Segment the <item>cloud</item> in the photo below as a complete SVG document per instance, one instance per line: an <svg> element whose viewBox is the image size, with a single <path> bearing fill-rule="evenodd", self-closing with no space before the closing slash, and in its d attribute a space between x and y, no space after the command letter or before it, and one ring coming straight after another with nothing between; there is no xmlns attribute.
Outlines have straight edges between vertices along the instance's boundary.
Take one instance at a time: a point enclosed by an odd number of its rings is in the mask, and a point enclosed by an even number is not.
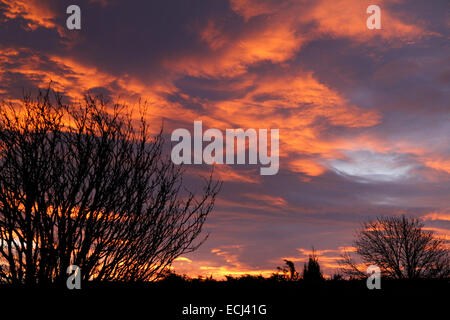
<svg viewBox="0 0 450 320"><path fill-rule="evenodd" d="M377 5L381 7L382 31L367 30L366 21L369 16L366 12L367 7L374 3L370 1L352 0L340 0L334 1L320 0L312 2L300 1L285 1L257 0L251 1L231 0L231 7L234 11L244 17L246 21L256 17L271 16L282 17L282 20L288 22L297 29L304 29L308 31L308 40L317 37L345 37L357 42L368 42L378 38L385 41L398 41L407 42L416 41L424 37L439 36L439 33L428 31L424 22L415 13L409 12L407 2L402 0L378 1Z"/></svg>
<svg viewBox="0 0 450 320"><path fill-rule="evenodd" d="M205 260L191 260L186 258L178 259L173 264L174 269L179 273L188 275L192 277L202 276L207 277L212 275L216 279L221 280L225 279L225 276L232 276L236 277L246 275L255 275L270 276L274 271L270 269L258 269L248 265L240 261L238 253L242 250L242 245L227 245L229 246L224 246L210 250L210 253L214 255L218 258L217 261Z"/></svg>
<svg viewBox="0 0 450 320"><path fill-rule="evenodd" d="M268 205L278 207L284 208L288 207L288 203L287 202L284 198L275 196L248 193L243 195L244 196L248 198L253 200L257 200L259 203L262 202Z"/></svg>
<svg viewBox="0 0 450 320"><path fill-rule="evenodd" d="M376 125L380 120L380 115L374 111L367 111L349 103L347 99L315 79L311 73L299 71L295 76L282 70L278 76L270 75L260 77L254 80L252 87L243 97L214 103L214 108L211 112L211 117L220 117L233 120L233 125L245 128L279 128L282 146L280 146L281 156L286 157L291 154L313 156L306 160L300 160L293 157L288 160L289 168L296 172L304 172L313 175L317 175L325 172L322 165L315 158L338 156L342 143L337 136L330 139L324 139L322 133L330 127L364 128Z"/></svg>
<svg viewBox="0 0 450 320"><path fill-rule="evenodd" d="M56 28L55 20L56 14L52 9L52 8L47 1L23 0L0 0L4 7L3 15L8 19L16 19L21 18L26 22L25 26L30 29L34 30L39 27L50 28Z"/></svg>
<svg viewBox="0 0 450 320"><path fill-rule="evenodd" d="M309 176L318 176L322 174L326 171L326 168L318 163L319 162L309 159L298 159L300 160L295 160L291 162L291 167L294 172L301 172L306 174Z"/></svg>
<svg viewBox="0 0 450 320"><path fill-rule="evenodd" d="M422 24L418 18L408 22L404 20L404 16L397 15L391 11L391 6L395 4L407 6L406 1L402 1L398 0L394 1L378 1L377 4L381 9L381 14L382 28L379 32L367 29L366 25L366 21L369 16L366 12L366 8L373 3L371 1L351 0L343 0L331 1L322 0L316 1L309 14L305 15L306 19L311 19L318 24L318 32L327 35L325 36L348 37L358 41L373 41L375 37L379 37L385 40L405 41L407 42L416 40L431 34L423 28Z"/></svg>
<svg viewBox="0 0 450 320"><path fill-rule="evenodd" d="M435 159L431 158L432 159L428 159L424 160L424 164L431 168L438 170L444 171L448 173L450 173L450 160L446 159L442 159L436 158Z"/></svg>
<svg viewBox="0 0 450 320"><path fill-rule="evenodd" d="M414 166L406 160L408 159L402 159L399 155L376 153L362 150L360 151L349 151L345 153L347 159L342 159L330 160L329 165L339 173L355 177L377 181L388 181L406 178Z"/></svg>
<svg viewBox="0 0 450 320"><path fill-rule="evenodd" d="M445 221L450 221L450 211L448 212L432 212L427 214L421 217L426 221L429 220L434 221L438 220Z"/></svg>
<svg viewBox="0 0 450 320"><path fill-rule="evenodd" d="M259 174L259 170L249 169L239 169L238 167L234 167L230 165L224 164L214 166L214 176L222 181L227 182L231 182L256 184L261 182L261 177ZM199 168L187 171L191 175L200 175L204 177L209 176L210 172L203 169L205 168Z"/></svg>
<svg viewBox="0 0 450 320"><path fill-rule="evenodd" d="M207 45L208 50L194 53L173 59L164 59L163 63L167 68L176 72L198 77L233 77L246 73L249 67L262 62L281 63L292 57L302 44L302 39L289 24L273 21L269 23L260 23L243 28L239 33L233 34L228 33L227 25L218 25L214 20L209 20L205 26L199 27L198 35L201 42Z"/></svg>
<svg viewBox="0 0 450 320"><path fill-rule="evenodd" d="M178 257L173 261L181 261L185 262L192 263L192 260L188 258L180 256Z"/></svg>

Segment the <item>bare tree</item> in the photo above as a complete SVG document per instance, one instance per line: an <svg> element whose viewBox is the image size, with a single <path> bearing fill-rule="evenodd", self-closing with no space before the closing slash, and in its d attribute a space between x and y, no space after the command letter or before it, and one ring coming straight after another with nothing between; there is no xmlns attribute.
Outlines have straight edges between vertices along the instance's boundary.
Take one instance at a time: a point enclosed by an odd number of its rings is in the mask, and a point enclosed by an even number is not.
<svg viewBox="0 0 450 320"><path fill-rule="evenodd" d="M383 217L373 221L366 222L357 233L355 243L356 253L362 260L362 264L356 264L352 259L349 253L344 254L342 262L346 274L353 276L366 276L364 267L372 264L378 266L384 276L397 279L409 279L446 277L450 276L450 261L449 250L445 239L438 237L431 231L424 230L424 225L419 219L403 217Z"/></svg>
<svg viewBox="0 0 450 320"><path fill-rule="evenodd" d="M82 280L117 281L145 281L157 279L177 256L197 249L206 237L199 237L204 222L213 207L221 183L213 181L212 176L206 182L200 198L184 188L182 182L183 170L162 153L163 145L162 131L156 136L151 135L143 113L138 121L134 121L124 107L116 104L111 106L98 97L86 96L84 102L76 106L64 105L58 95L50 97L50 88L35 99L26 94L19 108L4 103L0 105L0 281L16 284L39 285L65 282L67 267L72 264L81 267Z"/></svg>

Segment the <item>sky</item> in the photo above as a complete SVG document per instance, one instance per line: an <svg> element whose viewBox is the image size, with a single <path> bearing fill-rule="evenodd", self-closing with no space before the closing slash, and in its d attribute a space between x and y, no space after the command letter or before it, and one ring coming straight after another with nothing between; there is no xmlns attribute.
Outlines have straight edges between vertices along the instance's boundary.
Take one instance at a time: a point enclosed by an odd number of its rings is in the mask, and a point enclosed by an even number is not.
<svg viewBox="0 0 450 320"><path fill-rule="evenodd" d="M280 168L276 175L261 176L258 165L216 165L215 177L225 181L214 209L204 226L208 239L197 251L180 256L173 264L175 271L193 276L258 274L269 275L288 258L300 268L313 248L326 274L333 274L338 266L338 259L345 250L351 251L355 232L363 221L377 217L405 215L423 219L427 230L433 230L441 236L450 237L450 50L449 46L450 10L448 0L332 0L226 0L112 1L100 0L70 1L0 0L0 98L14 102L22 96L23 91L48 87L49 82L70 102L79 101L87 91L133 106L145 100L151 109L148 117L157 133L162 122L167 138L175 128L192 129L194 120L203 120L203 128L279 129ZM75 3L81 8L81 30L68 30L66 7ZM373 3L381 7L381 29L368 29L366 8ZM187 165L187 173L194 189L199 176L212 169L206 165Z"/></svg>

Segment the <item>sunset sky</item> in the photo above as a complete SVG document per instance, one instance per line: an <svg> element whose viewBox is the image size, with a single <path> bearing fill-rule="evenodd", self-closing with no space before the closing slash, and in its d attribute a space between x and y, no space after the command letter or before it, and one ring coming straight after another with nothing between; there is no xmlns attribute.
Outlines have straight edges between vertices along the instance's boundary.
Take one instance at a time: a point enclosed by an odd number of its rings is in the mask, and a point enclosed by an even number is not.
<svg viewBox="0 0 450 320"><path fill-rule="evenodd" d="M192 275L269 274L287 258L300 267L314 247L325 272L332 275L342 252L351 247L355 229L365 220L382 215L404 215L424 218L427 228L450 238L450 8L448 0L375 0L261 0L77 1L0 0L0 98L14 102L21 97L23 91L47 87L52 80L52 88L62 93L67 102L78 102L87 91L132 105L147 100L154 131L158 131L162 122L167 138L175 128L192 129L194 120L202 120L204 128L280 129L280 170L276 176L260 176L259 165L217 165L215 175L225 183L204 229L210 236L198 251L178 258L174 265L176 272ZM372 3L381 7L381 30L368 30L366 9ZM68 30L66 8L75 3L81 8L81 30ZM204 165L190 165L186 167L192 188L200 187L198 176L207 173L211 168Z"/></svg>

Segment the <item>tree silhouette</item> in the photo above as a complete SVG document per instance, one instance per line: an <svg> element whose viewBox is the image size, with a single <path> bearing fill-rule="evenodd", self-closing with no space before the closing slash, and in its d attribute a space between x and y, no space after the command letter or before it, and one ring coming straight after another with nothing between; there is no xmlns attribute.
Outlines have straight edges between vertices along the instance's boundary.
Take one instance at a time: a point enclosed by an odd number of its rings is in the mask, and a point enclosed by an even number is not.
<svg viewBox="0 0 450 320"><path fill-rule="evenodd" d="M310 282L315 282L324 280L323 279L323 277L318 259L315 254L314 249L312 253L309 257L308 262L304 264L303 275L303 280Z"/></svg>
<svg viewBox="0 0 450 320"><path fill-rule="evenodd" d="M359 256L366 267L372 264L378 266L385 277L400 279L435 278L446 277L450 276L450 263L449 250L444 239L438 237L431 231L424 230L424 224L418 219L403 217L382 217L374 221L366 222L357 233L354 245ZM342 262L344 267L343 271L350 276L367 276L364 269L353 261L349 253L345 253Z"/></svg>
<svg viewBox="0 0 450 320"><path fill-rule="evenodd" d="M26 94L19 108L3 102L0 107L0 281L16 284L39 285L65 282L67 267L72 264L81 267L82 280L117 281L146 281L158 278L178 255L195 250L206 238L198 238L207 215L213 207L220 183L207 178L202 195L198 197L184 188L182 182L183 170L163 155L162 131L153 138L142 113L139 121L134 121L124 107L117 104L111 106L99 97L86 96L84 102L77 106L64 105L57 94L53 100L49 89L35 99Z"/></svg>

